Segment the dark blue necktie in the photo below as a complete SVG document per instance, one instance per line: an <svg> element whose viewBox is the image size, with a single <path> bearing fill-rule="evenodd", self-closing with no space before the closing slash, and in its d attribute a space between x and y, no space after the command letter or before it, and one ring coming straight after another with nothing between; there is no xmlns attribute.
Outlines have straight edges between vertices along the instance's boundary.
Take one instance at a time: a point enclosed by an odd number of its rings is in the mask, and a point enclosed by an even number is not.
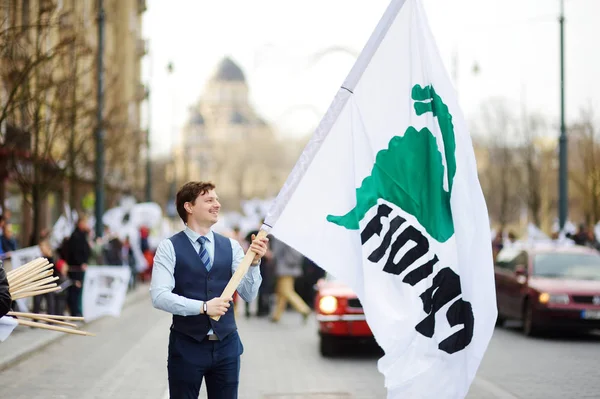
<svg viewBox="0 0 600 399"><path fill-rule="evenodd" d="M210 259L210 256L206 248L206 244L207 238L203 236L200 236L197 240L197 241L200 245L199 255L201 260L207 271L210 271L211 267L212 267Z"/></svg>

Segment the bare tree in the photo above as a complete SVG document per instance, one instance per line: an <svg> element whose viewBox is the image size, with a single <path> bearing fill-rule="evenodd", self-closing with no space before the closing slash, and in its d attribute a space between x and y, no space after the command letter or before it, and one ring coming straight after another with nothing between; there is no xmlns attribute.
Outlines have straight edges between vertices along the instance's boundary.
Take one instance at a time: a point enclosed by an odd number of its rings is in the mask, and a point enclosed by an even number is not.
<svg viewBox="0 0 600 399"><path fill-rule="evenodd" d="M88 97L84 97L84 102L69 101L69 94L87 72L85 68L81 70L82 74L71 70L73 59L89 54L89 50L78 36L74 25L68 24L70 12L61 12L50 2L39 2L35 10L24 6L21 12L23 24L17 26L13 24L0 34L3 38L2 78L7 94L3 100L0 111L0 124L7 122L7 131L4 146L10 149L11 161L5 164L25 195L25 200L31 205L33 212L33 227L32 237L35 243L41 229L41 203L49 191L57 188L65 173L64 158L74 158L78 145L64 145L76 139L65 133L74 131L74 126L78 121L76 110L84 112Z"/></svg>
<svg viewBox="0 0 600 399"><path fill-rule="evenodd" d="M596 223L600 220L600 129L595 125L594 118L594 114L591 107L589 107L581 110L579 121L570 128L570 141L571 145L570 158L570 169L569 178L573 183L577 194L579 194L582 207L582 212L587 224Z"/></svg>
<svg viewBox="0 0 600 399"><path fill-rule="evenodd" d="M521 124L519 129L520 133L521 147L518 153L519 168L522 172L516 175L520 180L521 193L524 200L527 205L528 212L533 222L536 226L540 227L542 222L541 216L542 208L542 194L544 183L544 171L547 171L549 166L546 158L547 147L544 139L547 126L546 122L541 115L531 114L523 114Z"/></svg>
<svg viewBox="0 0 600 399"><path fill-rule="evenodd" d="M517 158L518 146L515 140L517 127L514 115L506 102L496 99L483 104L480 120L476 122L474 131L479 140L486 148L485 155L487 159L487 166L480 177L491 217L504 228L517 217L521 202L519 198L520 182L518 178L518 169Z"/></svg>

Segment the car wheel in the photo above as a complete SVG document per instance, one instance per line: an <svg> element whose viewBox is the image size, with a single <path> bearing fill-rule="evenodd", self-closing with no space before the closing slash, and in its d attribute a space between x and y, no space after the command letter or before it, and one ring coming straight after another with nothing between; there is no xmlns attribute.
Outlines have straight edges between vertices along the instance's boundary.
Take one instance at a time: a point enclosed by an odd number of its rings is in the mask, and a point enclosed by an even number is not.
<svg viewBox="0 0 600 399"><path fill-rule="evenodd" d="M539 329L535 324L533 320L533 308L525 301L523 312L523 331L526 336L533 337L539 335Z"/></svg>
<svg viewBox="0 0 600 399"><path fill-rule="evenodd" d="M323 357L332 357L336 355L338 351L337 352L338 345L337 341L332 337L328 336L321 336L320 339L320 352Z"/></svg>

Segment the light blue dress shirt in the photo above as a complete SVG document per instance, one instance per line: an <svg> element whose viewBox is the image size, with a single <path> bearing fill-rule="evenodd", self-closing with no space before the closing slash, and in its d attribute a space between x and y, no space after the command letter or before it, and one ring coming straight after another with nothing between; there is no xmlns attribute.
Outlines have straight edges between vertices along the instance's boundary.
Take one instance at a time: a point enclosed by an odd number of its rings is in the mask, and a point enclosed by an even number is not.
<svg viewBox="0 0 600 399"><path fill-rule="evenodd" d="M155 253L150 290L153 306L158 309L180 316L190 316L200 314L204 301L187 298L173 293L175 285L174 271L176 260L174 248L170 239L164 239L159 245ZM247 302L251 302L257 295L262 281L259 266L251 266L248 272L242 279L237 291L242 299ZM236 271L245 254L240 244L235 240L230 238L232 249L232 274ZM197 241L199 234L186 227L184 231L197 253L201 246ZM214 259L214 234L211 229L207 235L206 247L212 263Z"/></svg>

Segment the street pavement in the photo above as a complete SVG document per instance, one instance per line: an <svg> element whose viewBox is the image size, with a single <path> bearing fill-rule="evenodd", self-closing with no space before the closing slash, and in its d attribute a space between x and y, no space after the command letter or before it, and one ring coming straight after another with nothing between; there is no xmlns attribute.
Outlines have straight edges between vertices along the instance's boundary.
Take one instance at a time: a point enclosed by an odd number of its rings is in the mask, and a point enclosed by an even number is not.
<svg viewBox="0 0 600 399"><path fill-rule="evenodd" d="M106 399L168 398L166 368L166 359L169 315L151 308L149 297L130 302L119 318L107 317L85 326L86 330L97 333L97 337L64 336L0 372L0 397L15 399ZM324 359L319 355L316 322L312 319L305 325L298 314L289 313L276 325L264 319L237 317L244 348L239 399L378 399L386 396L383 380L376 367L379 352L367 347L352 347L348 353L334 359ZM526 339L515 326L497 329L468 397L468 399L600 398L600 382L598 370L600 355L600 338L596 336ZM9 344L12 337L0 345L0 361L3 355L2 346Z"/></svg>

